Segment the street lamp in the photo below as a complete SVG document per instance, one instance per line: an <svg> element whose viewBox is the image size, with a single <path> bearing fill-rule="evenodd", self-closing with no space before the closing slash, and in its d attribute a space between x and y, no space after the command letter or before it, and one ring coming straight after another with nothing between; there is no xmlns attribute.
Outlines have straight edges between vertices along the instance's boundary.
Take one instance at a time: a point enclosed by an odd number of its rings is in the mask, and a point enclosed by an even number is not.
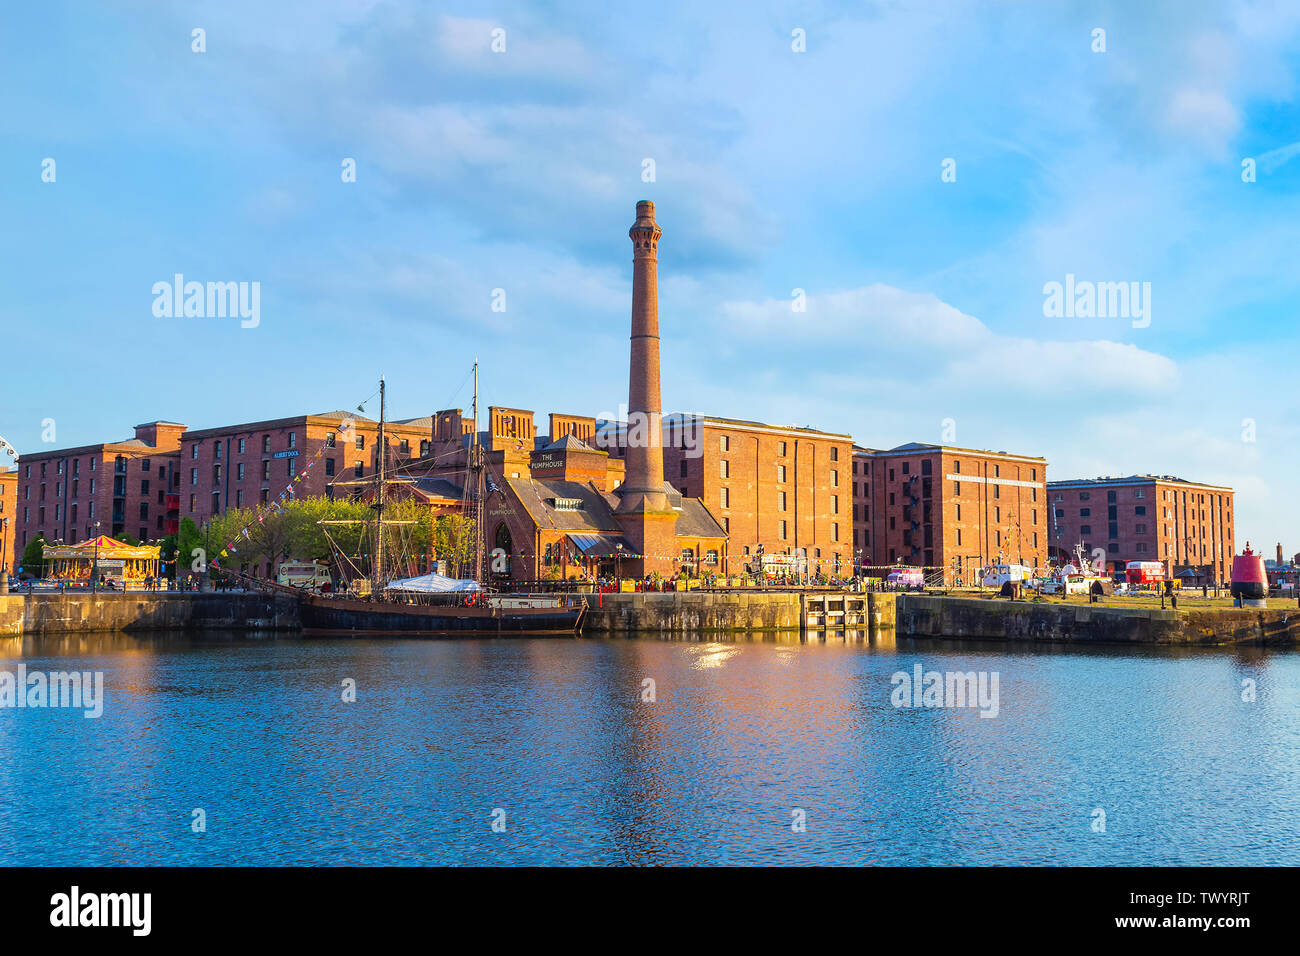
<svg viewBox="0 0 1300 956"><path fill-rule="evenodd" d="M619 541L616 545L616 588L621 591L621 560L623 549L623 544Z"/></svg>

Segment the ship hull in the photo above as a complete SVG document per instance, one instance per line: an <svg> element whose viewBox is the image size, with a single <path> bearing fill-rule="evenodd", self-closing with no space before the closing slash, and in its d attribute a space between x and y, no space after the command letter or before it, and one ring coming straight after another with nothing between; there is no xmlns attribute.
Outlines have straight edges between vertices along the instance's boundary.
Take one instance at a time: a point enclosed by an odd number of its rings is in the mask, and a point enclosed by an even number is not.
<svg viewBox="0 0 1300 956"><path fill-rule="evenodd" d="M487 606L409 605L342 598L327 598L309 595L302 598L300 608L303 631L307 636L370 636L437 637L503 636L527 634L572 636L580 633L586 610L585 605L505 608Z"/></svg>

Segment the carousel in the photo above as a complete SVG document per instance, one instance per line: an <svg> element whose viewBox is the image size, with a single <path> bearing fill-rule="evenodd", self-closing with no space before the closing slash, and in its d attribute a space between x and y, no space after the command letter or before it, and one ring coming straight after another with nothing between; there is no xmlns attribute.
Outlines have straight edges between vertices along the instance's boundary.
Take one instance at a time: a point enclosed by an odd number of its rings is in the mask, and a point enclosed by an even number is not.
<svg viewBox="0 0 1300 956"><path fill-rule="evenodd" d="M160 548L156 546L134 546L107 536L102 535L74 545L47 545L43 552L43 560L47 566L46 579L74 586L91 587L92 577L97 568L101 583L109 583L124 590L139 590L145 588L147 579L158 580L160 561Z"/></svg>

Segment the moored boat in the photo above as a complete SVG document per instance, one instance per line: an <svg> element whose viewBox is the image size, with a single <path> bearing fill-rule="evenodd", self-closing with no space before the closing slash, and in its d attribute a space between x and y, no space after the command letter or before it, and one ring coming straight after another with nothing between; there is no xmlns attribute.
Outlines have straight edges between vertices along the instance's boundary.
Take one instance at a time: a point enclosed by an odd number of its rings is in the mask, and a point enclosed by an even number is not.
<svg viewBox="0 0 1300 956"><path fill-rule="evenodd" d="M476 423L468 453L468 469L475 477L472 504L474 508L474 579L456 580L432 572L422 577L390 582L385 573L385 525L404 523L384 520L386 476L384 452L378 454L378 470L374 483L376 493L374 566L370 578L352 581L353 593L301 593L300 616L305 635L446 636L528 634L579 634L587 613L587 601L579 595L535 594L494 595L482 588L482 458ZM385 449L385 382L380 378L379 449ZM474 420L477 424L477 364L475 368Z"/></svg>

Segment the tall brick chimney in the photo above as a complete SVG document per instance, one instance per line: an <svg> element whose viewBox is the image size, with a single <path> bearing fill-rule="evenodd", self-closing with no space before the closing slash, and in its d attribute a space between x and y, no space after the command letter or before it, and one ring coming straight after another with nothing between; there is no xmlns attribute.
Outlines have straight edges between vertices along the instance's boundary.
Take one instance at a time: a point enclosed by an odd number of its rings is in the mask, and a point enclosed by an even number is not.
<svg viewBox="0 0 1300 956"><path fill-rule="evenodd" d="M677 517L664 490L660 384L659 335L657 295L657 248L662 231L656 222L653 201L639 201L636 207L636 220L628 232L634 246L634 264L626 460L626 475L620 490L621 500L616 513L627 537L645 557L641 573L653 570L672 572L672 555L676 552L674 528Z"/></svg>

